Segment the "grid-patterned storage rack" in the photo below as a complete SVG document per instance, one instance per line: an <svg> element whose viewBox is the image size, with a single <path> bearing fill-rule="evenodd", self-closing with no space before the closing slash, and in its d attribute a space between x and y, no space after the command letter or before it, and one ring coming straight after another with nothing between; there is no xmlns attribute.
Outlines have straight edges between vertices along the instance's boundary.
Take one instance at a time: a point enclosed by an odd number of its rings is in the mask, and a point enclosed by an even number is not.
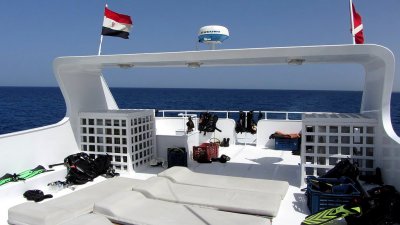
<svg viewBox="0 0 400 225"><path fill-rule="evenodd" d="M301 178L303 183L306 176L312 175L317 176L325 174L329 169L333 168L336 163L343 159L348 158L357 163L362 173L370 173L375 170L374 159L374 153L375 145L374 134L376 130L377 121L360 114L340 113L325 113L321 114L313 113L307 113L302 115L302 132L301 155Z"/></svg>
<svg viewBox="0 0 400 225"><path fill-rule="evenodd" d="M154 110L110 110L105 112L83 112L79 113L79 130L80 146L81 150L94 157L106 153L112 156L112 164L114 169L119 170L131 171L140 166L149 163L154 156L156 150Z"/></svg>

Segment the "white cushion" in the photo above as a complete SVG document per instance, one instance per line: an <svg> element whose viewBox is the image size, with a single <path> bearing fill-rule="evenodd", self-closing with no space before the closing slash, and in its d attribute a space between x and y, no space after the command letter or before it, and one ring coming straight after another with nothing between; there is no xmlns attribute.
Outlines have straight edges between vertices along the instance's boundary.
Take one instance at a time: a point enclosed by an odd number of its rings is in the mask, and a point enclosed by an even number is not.
<svg viewBox="0 0 400 225"><path fill-rule="evenodd" d="M214 187L230 189L235 189L253 191L265 193L278 194L283 199L285 196L289 187L288 182L284 181L273 180L259 179L239 177L228 176L209 174L194 172L185 167L180 167L176 166L168 169L158 174L158 176L166 177L176 183L180 183L185 184L201 186Z"/></svg>
<svg viewBox="0 0 400 225"><path fill-rule="evenodd" d="M215 208L221 210L240 213L260 215L273 217L277 215L281 201L281 197L276 194L265 193L249 191L228 189L217 188L180 184L171 182L169 179L162 177L152 177L142 182L134 185L133 190L143 193L146 197L161 200L185 204L205 206Z"/></svg>
<svg viewBox="0 0 400 225"><path fill-rule="evenodd" d="M106 218L105 216L97 214L91 214L86 214L73 219L67 221L60 224L61 225L114 225L111 221Z"/></svg>
<svg viewBox="0 0 400 225"><path fill-rule="evenodd" d="M24 225L28 224L33 225L55 225L65 221L68 219L74 218L92 212L94 204L94 202L118 191L125 190L130 190L133 186L133 184L138 182L141 180L119 177L115 177L113 178L74 192L67 195L40 203L28 202L20 204L10 208L8 211L8 219L9 223L17 225Z"/></svg>
<svg viewBox="0 0 400 225"><path fill-rule="evenodd" d="M78 216L81 214L69 210L57 207L50 207L46 205L33 202L26 202L13 207L8 210L8 223L15 225L54 225Z"/></svg>
<svg viewBox="0 0 400 225"><path fill-rule="evenodd" d="M135 191L126 191L117 193L95 203L94 210L95 213L105 215L112 221L123 224L135 224L158 225L236 225L242 225L246 224L257 225L270 225L271 223L268 219L256 216L219 211L211 209L186 205L146 198L143 194Z"/></svg>

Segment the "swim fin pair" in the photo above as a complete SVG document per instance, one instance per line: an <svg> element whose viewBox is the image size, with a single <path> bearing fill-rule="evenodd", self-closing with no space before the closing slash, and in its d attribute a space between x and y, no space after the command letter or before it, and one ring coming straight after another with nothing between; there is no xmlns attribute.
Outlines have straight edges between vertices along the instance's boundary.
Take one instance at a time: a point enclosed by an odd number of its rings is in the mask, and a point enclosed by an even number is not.
<svg viewBox="0 0 400 225"><path fill-rule="evenodd" d="M4 176L0 178L0 186L10 182L14 182L28 179L45 172L52 171L54 170L48 170L43 167L43 166L40 165L32 169L26 170L18 174L10 174L8 173L4 175Z"/></svg>
<svg viewBox="0 0 400 225"><path fill-rule="evenodd" d="M341 218L344 218L350 215L361 215L361 207L357 206L353 206L343 205L335 208L331 208L317 212L317 213L307 216L303 222L302 221L301 225L319 225L324 224L330 221Z"/></svg>

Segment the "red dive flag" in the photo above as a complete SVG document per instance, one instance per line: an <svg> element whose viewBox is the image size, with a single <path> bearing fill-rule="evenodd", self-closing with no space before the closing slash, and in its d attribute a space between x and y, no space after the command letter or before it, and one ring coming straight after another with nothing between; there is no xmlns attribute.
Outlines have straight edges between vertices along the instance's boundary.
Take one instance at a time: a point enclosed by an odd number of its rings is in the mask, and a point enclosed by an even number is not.
<svg viewBox="0 0 400 225"><path fill-rule="evenodd" d="M354 4L352 4L352 9L353 21L354 27L352 27L352 34L354 37L356 45L357 44L362 44L364 43L363 26L362 22L361 17L357 12L355 9Z"/></svg>
<svg viewBox="0 0 400 225"><path fill-rule="evenodd" d="M129 37L129 33L132 25L132 21L130 16L114 12L105 7L104 18L102 29L102 33L100 34L107 36L113 36L120 37L126 39L130 38Z"/></svg>

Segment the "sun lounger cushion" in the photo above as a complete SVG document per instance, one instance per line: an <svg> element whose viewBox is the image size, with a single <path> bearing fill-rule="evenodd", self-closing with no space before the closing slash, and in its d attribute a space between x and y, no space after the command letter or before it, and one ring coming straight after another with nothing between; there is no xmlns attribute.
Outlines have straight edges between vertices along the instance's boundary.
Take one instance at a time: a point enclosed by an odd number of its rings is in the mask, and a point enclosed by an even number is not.
<svg viewBox="0 0 400 225"><path fill-rule="evenodd" d="M73 219L67 221L60 224L61 225L114 225L111 221L106 218L105 216L97 214L91 214L86 214Z"/></svg>
<svg viewBox="0 0 400 225"><path fill-rule="evenodd" d="M276 194L265 193L249 191L217 188L188 185L175 183L164 177L152 177L134 185L133 190L143 193L146 197L161 200L192 205L197 205L215 208L220 210L241 213L268 216L273 217L277 215L281 201L281 197Z"/></svg>
<svg viewBox="0 0 400 225"><path fill-rule="evenodd" d="M136 224L159 225L216 225L241 225L245 224L260 225L271 225L270 221L268 219L256 216L219 211L212 209L186 205L146 198L143 194L135 191L125 191L116 193L102 200L95 203L94 210L95 213L104 215L114 222L124 224Z"/></svg>
<svg viewBox="0 0 400 225"><path fill-rule="evenodd" d="M70 219L89 213L93 210L94 202L118 191L126 190L130 190L137 181L133 179L120 177L115 177L83 189L79 190L67 195L40 203L28 202L20 204L10 208L8 211L8 220L10 224L23 225L27 224L34 225L55 225Z"/></svg>
<svg viewBox="0 0 400 225"><path fill-rule="evenodd" d="M176 183L180 183L185 184L201 186L214 187L230 189L236 189L253 191L267 193L272 193L280 195L282 199L283 199L287 192L289 186L288 182L284 181L258 179L238 177L218 175L200 173L194 172L185 167L180 167L176 166L168 169L158 174L158 176L166 177Z"/></svg>
<svg viewBox="0 0 400 225"><path fill-rule="evenodd" d="M13 207L8 210L8 223L15 225L37 225L41 224L46 225L58 224L60 223L76 217L79 215L71 211L56 207L49 207L45 205L32 202L25 202L27 203L20 204Z"/></svg>

